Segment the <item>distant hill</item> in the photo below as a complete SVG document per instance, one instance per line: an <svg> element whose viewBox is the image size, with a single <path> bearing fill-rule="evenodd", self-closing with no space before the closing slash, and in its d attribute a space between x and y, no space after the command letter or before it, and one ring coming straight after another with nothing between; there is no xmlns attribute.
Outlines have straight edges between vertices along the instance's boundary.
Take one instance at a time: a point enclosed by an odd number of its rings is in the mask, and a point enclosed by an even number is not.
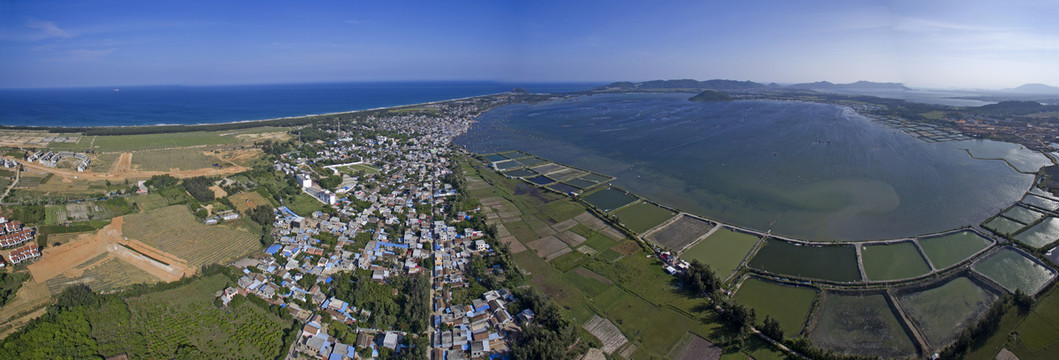
<svg viewBox="0 0 1059 360"><path fill-rule="evenodd" d="M884 83L864 81L859 81L847 84L835 84L824 80L819 82L794 84L787 86L787 88L796 89L819 90L880 90L899 91L912 90L901 83Z"/></svg>
<svg viewBox="0 0 1059 360"><path fill-rule="evenodd" d="M1004 91L1007 91L1028 94L1059 94L1059 87L1055 87L1043 84L1037 83L1031 83L1029 84L1025 84L1012 89L1008 89Z"/></svg>
<svg viewBox="0 0 1059 360"><path fill-rule="evenodd" d="M995 104L991 104L978 107L972 109L977 112L998 115L1025 115L1043 112L1059 111L1059 106L1055 105L1047 106L1035 101L1002 101Z"/></svg>
<svg viewBox="0 0 1059 360"><path fill-rule="evenodd" d="M765 85L750 81L723 80L719 79L700 81L689 79L681 79L677 80L655 80L637 83L629 82L616 82L594 89L597 91L655 91L672 90L691 91L714 90L718 91L731 90L740 90L762 88L766 87Z"/></svg>
<svg viewBox="0 0 1059 360"><path fill-rule="evenodd" d="M733 99L729 96L716 90L704 90L704 91L688 99L688 100L692 101L703 102L715 102L728 101Z"/></svg>

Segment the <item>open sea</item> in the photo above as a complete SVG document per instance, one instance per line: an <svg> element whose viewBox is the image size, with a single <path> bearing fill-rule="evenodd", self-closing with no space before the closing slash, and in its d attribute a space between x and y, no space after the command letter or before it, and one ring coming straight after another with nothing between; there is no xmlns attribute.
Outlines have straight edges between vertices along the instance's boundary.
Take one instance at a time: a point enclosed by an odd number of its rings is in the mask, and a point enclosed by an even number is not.
<svg viewBox="0 0 1059 360"><path fill-rule="evenodd" d="M0 125L83 127L81 126L126 126L172 124L205 124L267 119L405 105L506 92L518 87L537 93L568 92L586 90L599 86L604 83L522 83L474 82L362 82L358 83L335 83L211 86L147 86L112 88L12 89L0 89Z"/></svg>

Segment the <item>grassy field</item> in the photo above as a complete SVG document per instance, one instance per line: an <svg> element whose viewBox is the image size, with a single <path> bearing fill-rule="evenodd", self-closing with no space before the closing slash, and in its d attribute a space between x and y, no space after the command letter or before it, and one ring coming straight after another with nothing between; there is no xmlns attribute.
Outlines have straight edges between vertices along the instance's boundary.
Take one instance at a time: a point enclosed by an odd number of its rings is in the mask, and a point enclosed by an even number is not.
<svg viewBox="0 0 1059 360"><path fill-rule="evenodd" d="M219 145L245 142L250 143L261 140L271 134L278 136L278 133L287 132L287 128L269 127L260 127L227 131L174 133L135 135L105 136L96 137L93 149L97 152L119 152L205 145Z"/></svg>
<svg viewBox="0 0 1059 360"><path fill-rule="evenodd" d="M721 228L680 255L684 260L698 260L710 266L720 278L725 279L733 273L759 240L757 236L752 235L725 228Z"/></svg>
<svg viewBox="0 0 1059 360"><path fill-rule="evenodd" d="M210 226L204 225L188 211L187 206L170 206L143 213L126 216L124 221L123 232L125 236L139 241L184 259L194 268L207 264L224 263L246 255L261 248L258 237L251 233L222 226Z"/></svg>
<svg viewBox="0 0 1059 360"><path fill-rule="evenodd" d="M845 295L832 293L826 294L819 309L814 315L816 324L809 337L813 344L842 353L848 353L889 357L902 357L915 355L915 348L911 340L906 334L890 308L887 301L883 295Z"/></svg>
<svg viewBox="0 0 1059 360"><path fill-rule="evenodd" d="M770 316L778 321L786 336L793 337L797 336L805 324L818 293L816 289L807 287L786 285L760 279L756 277L750 277L742 283L734 297L735 301L743 305L748 306L756 311L759 321L763 321L766 315Z"/></svg>
<svg viewBox="0 0 1059 360"><path fill-rule="evenodd" d="M99 342L100 352L108 356L125 352L132 358L173 358L184 345L200 352L196 357L213 358L273 358L284 353L283 330L290 328L290 323L247 301L228 310L218 308L213 305L214 293L229 285L229 280L221 274L208 277L200 278L177 288L128 299L124 302L110 302L101 308L89 310L88 317L92 325L91 335Z"/></svg>
<svg viewBox="0 0 1059 360"><path fill-rule="evenodd" d="M130 202L134 203L139 207L140 211L148 211L164 207L168 205L166 199L161 195L151 193L153 194L140 195L130 198Z"/></svg>
<svg viewBox="0 0 1059 360"><path fill-rule="evenodd" d="M334 168L341 173L348 174L355 177L358 173L371 174L376 174L381 170L372 165L368 164L356 164L348 166Z"/></svg>
<svg viewBox="0 0 1059 360"><path fill-rule="evenodd" d="M641 202L630 206L626 207L614 212L614 215L618 216L620 222L634 232L641 234L673 217L677 213L647 202Z"/></svg>
<svg viewBox="0 0 1059 360"><path fill-rule="evenodd" d="M980 287L966 277L958 277L947 282L940 286L920 291L901 294L897 297L903 309L932 346L939 349L952 341L959 330L976 321L988 308L997 299L996 295Z"/></svg>
<svg viewBox="0 0 1059 360"><path fill-rule="evenodd" d="M930 269L913 242L900 242L889 244L862 246L862 259L865 272L868 278L872 280L892 280L910 278L928 273Z"/></svg>
<svg viewBox="0 0 1059 360"><path fill-rule="evenodd" d="M216 157L212 155L207 155L203 153L203 149L197 148L188 148L186 149L173 149L150 151L141 151L133 153L132 160L131 160L133 168L146 171L168 171L175 168L186 170L209 168L216 164L223 166L230 165L221 161Z"/></svg>
<svg viewBox="0 0 1059 360"><path fill-rule="evenodd" d="M89 166L90 171L99 173L108 172L112 167L117 159L120 155L119 153L109 153L105 154L97 154L92 157L92 160Z"/></svg>
<svg viewBox="0 0 1059 360"><path fill-rule="evenodd" d="M1029 313L1021 313L1012 307L1003 317L997 330L970 353L966 358L973 360L992 360L1000 348L1007 348L1022 360L1054 359L1059 350L1059 294L1054 286L1038 296L1038 300Z"/></svg>
<svg viewBox="0 0 1059 360"><path fill-rule="evenodd" d="M287 207L298 215L306 217L310 216L313 211L322 211L324 208L324 204L307 194L303 192L295 195L293 203L286 204Z"/></svg>
<svg viewBox="0 0 1059 360"><path fill-rule="evenodd" d="M918 240L923 250L930 259L933 265L938 269L946 268L966 259L975 253L989 246L990 241L970 231L963 231L957 233L938 237L924 238Z"/></svg>

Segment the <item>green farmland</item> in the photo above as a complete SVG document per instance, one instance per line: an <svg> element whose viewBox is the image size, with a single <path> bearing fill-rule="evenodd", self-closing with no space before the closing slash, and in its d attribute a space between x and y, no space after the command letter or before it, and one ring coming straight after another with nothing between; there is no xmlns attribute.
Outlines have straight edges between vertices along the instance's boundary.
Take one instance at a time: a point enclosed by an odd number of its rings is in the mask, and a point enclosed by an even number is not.
<svg viewBox="0 0 1059 360"><path fill-rule="evenodd" d="M614 212L614 213L624 225L634 232L641 234L654 227L668 220L674 216L675 212L663 208L647 202L641 202L636 204L626 207Z"/></svg>
<svg viewBox="0 0 1059 360"><path fill-rule="evenodd" d="M687 260L698 260L710 266L723 281L735 271L746 256L753 248L760 239L756 236L726 228L721 228L697 244L684 252L681 256Z"/></svg>
<svg viewBox="0 0 1059 360"><path fill-rule="evenodd" d="M760 321L767 315L777 320L784 332L785 336L794 337L800 332L808 317L818 294L816 289L806 287L780 284L751 276L742 283L734 298L737 303L747 306L755 310Z"/></svg>

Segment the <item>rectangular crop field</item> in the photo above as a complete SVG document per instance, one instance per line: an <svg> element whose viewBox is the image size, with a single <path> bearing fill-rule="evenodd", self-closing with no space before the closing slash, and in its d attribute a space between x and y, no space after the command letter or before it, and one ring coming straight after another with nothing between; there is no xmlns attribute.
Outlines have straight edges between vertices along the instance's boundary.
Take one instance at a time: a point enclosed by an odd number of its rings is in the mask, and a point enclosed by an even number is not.
<svg viewBox="0 0 1059 360"><path fill-rule="evenodd" d="M991 245L991 241L971 231L962 231L960 232L937 237L922 238L917 240L920 245L935 267L940 270L951 266L966 259L972 255Z"/></svg>
<svg viewBox="0 0 1059 360"><path fill-rule="evenodd" d="M220 160L216 156L204 154L203 149L197 148L186 148L184 149L173 149L149 151L140 151L133 153L131 162L133 167L145 171L168 171L172 169L188 170L208 168L213 167L215 164L225 168L229 164Z"/></svg>
<svg viewBox="0 0 1059 360"><path fill-rule="evenodd" d="M234 260L252 252L259 250L261 246L256 235L224 226L206 226L191 214L186 206L175 205L146 212L126 216L124 220L123 232L126 237L137 240L183 259L195 269L206 264L223 263Z"/></svg>
<svg viewBox="0 0 1059 360"><path fill-rule="evenodd" d="M814 315L816 324L809 337L814 345L827 349L833 349L840 353L887 357L905 357L915 355L915 347L889 306L887 301L883 295L851 295L831 293L825 296L819 309Z"/></svg>
<svg viewBox="0 0 1059 360"><path fill-rule="evenodd" d="M684 250L688 246L695 240L709 232L715 225L714 223L689 216L684 215L662 228L656 230L648 235L647 239L659 244L673 251L679 252Z"/></svg>
<svg viewBox="0 0 1059 360"><path fill-rule="evenodd" d="M1036 262L1009 247L1005 247L983 259L979 261L973 266L974 270L988 277L1003 286L1009 291L1013 292L1017 289L1021 289L1024 293L1035 295L1042 287L1053 279L1056 275L1055 271Z"/></svg>
<svg viewBox="0 0 1059 360"><path fill-rule="evenodd" d="M92 156L91 161L89 165L89 170L93 172L102 173L108 172L112 167L117 159L120 155L119 153L107 153L105 154L97 154Z"/></svg>
<svg viewBox="0 0 1059 360"><path fill-rule="evenodd" d="M636 197L616 188L611 187L598 191L594 192L583 197L584 201L605 212L609 212L633 202L637 200Z"/></svg>
<svg viewBox="0 0 1059 360"><path fill-rule="evenodd" d="M1014 239L1028 246L1039 249L1044 247L1059 240L1059 218L1049 217L1041 222L1018 233Z"/></svg>
<svg viewBox="0 0 1059 360"><path fill-rule="evenodd" d="M624 225L634 232L641 234L668 220L674 216L675 212L647 202L641 202L624 208L614 213Z"/></svg>
<svg viewBox="0 0 1059 360"><path fill-rule="evenodd" d="M928 265L913 242L907 241L887 244L867 245L862 247L862 259L865 272L869 279L879 281L911 278L928 273L930 269Z"/></svg>
<svg viewBox="0 0 1059 360"><path fill-rule="evenodd" d="M775 273L843 282L853 282L861 279L855 249L848 245L810 245L772 239L768 239L765 244L750 261L748 266Z"/></svg>
<svg viewBox="0 0 1059 360"><path fill-rule="evenodd" d="M253 142L271 134L285 133L288 129L273 127L262 127L227 131L201 132L170 133L135 135L96 136L93 149L97 152L117 152L203 145L216 145L245 142Z"/></svg>
<svg viewBox="0 0 1059 360"><path fill-rule="evenodd" d="M166 199L161 195L151 193L153 194L139 195L129 198L130 203L134 203L139 207L140 211L148 211L164 207L168 205Z"/></svg>
<svg viewBox="0 0 1059 360"><path fill-rule="evenodd" d="M725 228L721 228L682 254L682 258L686 260L698 260L710 266L722 280L725 279L733 273L759 240L757 236Z"/></svg>
<svg viewBox="0 0 1059 360"><path fill-rule="evenodd" d="M738 303L747 306L755 310L759 321L763 321L766 315L770 316L778 321L786 337L796 337L801 330L807 319L818 293L817 289L801 286L787 285L765 280L752 276L743 282L733 299Z"/></svg>
<svg viewBox="0 0 1059 360"><path fill-rule="evenodd" d="M262 205L271 206L271 204L257 192L243 192L229 196L229 200L239 213L245 213L251 209Z"/></svg>
<svg viewBox="0 0 1059 360"><path fill-rule="evenodd" d="M905 312L934 348L940 348L949 344L954 338L958 331L975 322L989 307L998 297L994 294L982 288L966 277L957 277L940 286L924 290L899 294L897 298Z"/></svg>

